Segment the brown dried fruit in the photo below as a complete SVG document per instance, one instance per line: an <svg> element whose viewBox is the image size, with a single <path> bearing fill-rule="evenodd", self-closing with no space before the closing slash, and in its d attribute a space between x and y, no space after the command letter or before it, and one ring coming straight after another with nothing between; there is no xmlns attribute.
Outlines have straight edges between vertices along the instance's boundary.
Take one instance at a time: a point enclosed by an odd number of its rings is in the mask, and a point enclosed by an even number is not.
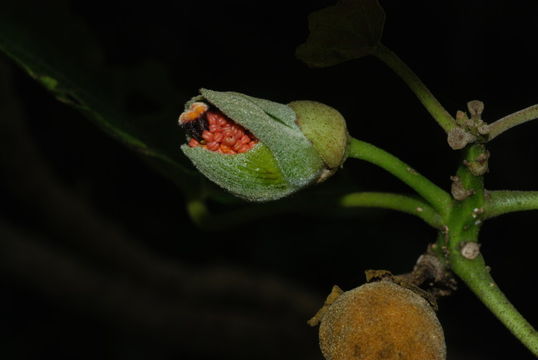
<svg viewBox="0 0 538 360"><path fill-rule="evenodd" d="M419 295L390 281L379 281L366 284L352 290L345 292L330 305L322 315L319 332L321 351L327 360L443 360L447 357L443 332L435 313L427 301Z"/></svg>

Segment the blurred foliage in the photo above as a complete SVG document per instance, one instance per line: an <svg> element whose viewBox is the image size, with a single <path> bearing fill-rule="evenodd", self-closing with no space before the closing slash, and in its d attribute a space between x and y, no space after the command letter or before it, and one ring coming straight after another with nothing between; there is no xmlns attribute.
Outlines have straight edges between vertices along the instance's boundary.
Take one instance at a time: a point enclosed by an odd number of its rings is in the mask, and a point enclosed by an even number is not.
<svg viewBox="0 0 538 360"><path fill-rule="evenodd" d="M336 65L346 61L360 58L371 53L381 40L385 19L385 13L378 0L340 0L337 4L309 14L309 25L310 33L308 39L297 50L297 57L312 67L324 67Z"/></svg>
<svg viewBox="0 0 538 360"><path fill-rule="evenodd" d="M105 63L104 54L82 17L73 13L65 1L59 0L45 3L36 2L29 12L26 2L11 2L3 5L0 14L0 48L15 61L33 78L39 82L59 100L79 110L103 130L136 151L149 157L183 189L196 187L198 174L191 170L186 159L178 155L177 146L179 131L175 122L169 120L177 117L177 99L184 98L172 84L166 68L157 62L145 62L130 66L116 66Z"/></svg>

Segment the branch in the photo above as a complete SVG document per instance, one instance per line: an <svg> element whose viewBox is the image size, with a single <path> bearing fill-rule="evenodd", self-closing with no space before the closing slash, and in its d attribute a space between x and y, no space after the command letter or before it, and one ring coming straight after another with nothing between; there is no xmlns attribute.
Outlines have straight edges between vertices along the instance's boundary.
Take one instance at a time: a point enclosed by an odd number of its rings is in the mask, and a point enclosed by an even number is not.
<svg viewBox="0 0 538 360"><path fill-rule="evenodd" d="M440 215L444 217L449 211L452 205L452 199L449 194L396 157L381 149L371 144L352 138L349 151L349 157L364 160L374 164L384 169L408 185L412 188L439 212Z"/></svg>
<svg viewBox="0 0 538 360"><path fill-rule="evenodd" d="M450 130L456 127L455 120L435 97L415 73L392 51L382 44L380 43L373 54L387 65L404 81L435 120L444 130L448 134Z"/></svg>
<svg viewBox="0 0 538 360"><path fill-rule="evenodd" d="M538 105L534 105L519 111L506 116L488 125L489 133L488 140L491 140L511 128L516 126L538 118Z"/></svg>
<svg viewBox="0 0 538 360"><path fill-rule="evenodd" d="M538 355L538 333L531 325L514 307L495 283L492 278L481 254L478 239L479 230L482 223L481 212L476 210L485 208L486 198L483 182L483 174L476 176L466 164L472 163L488 152L483 144L475 144L466 148L465 160L460 166L457 173L457 186L468 193L465 198L460 199L458 205L454 207L444 232L440 232L436 248L441 257L447 256L450 267L506 327L536 356Z"/></svg>
<svg viewBox="0 0 538 360"><path fill-rule="evenodd" d="M484 210L484 214L485 218L489 218L513 212L532 210L538 210L538 191L510 191L507 190L503 191L488 191L486 194Z"/></svg>
<svg viewBox="0 0 538 360"><path fill-rule="evenodd" d="M523 343L535 356L538 356L538 333L533 327L517 310L510 302L499 288L492 278L484 261L483 257L480 255L476 258L471 260L467 259L462 256L453 256L451 259L451 268L479 298L494 315L509 329L511 333Z"/></svg>
<svg viewBox="0 0 538 360"><path fill-rule="evenodd" d="M442 226L442 220L439 214L429 205L421 199L399 194L389 193L367 192L361 192L357 193L351 193L340 198L340 205L346 208L357 207L369 207L389 209L395 210L410 214L419 217L432 227L440 229Z"/></svg>

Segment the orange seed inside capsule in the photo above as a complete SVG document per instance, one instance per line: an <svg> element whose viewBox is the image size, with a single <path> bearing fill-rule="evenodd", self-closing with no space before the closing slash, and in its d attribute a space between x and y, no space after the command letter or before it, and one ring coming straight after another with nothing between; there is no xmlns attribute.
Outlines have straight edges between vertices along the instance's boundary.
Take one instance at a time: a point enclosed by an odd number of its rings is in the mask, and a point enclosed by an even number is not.
<svg viewBox="0 0 538 360"><path fill-rule="evenodd" d="M189 110L181 115L180 120L196 119L205 114L208 124L207 129L202 132L201 136L203 140L197 141L191 138L188 144L191 147L202 147L208 150L224 154L233 154L244 153L250 150L259 142L257 138L247 130L220 112L196 107L191 106Z"/></svg>

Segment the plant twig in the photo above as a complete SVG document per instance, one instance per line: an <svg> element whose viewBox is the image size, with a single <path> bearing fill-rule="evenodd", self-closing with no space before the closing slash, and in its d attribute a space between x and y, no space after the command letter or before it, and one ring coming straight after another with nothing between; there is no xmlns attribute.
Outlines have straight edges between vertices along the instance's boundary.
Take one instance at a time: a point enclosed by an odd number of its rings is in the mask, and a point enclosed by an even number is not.
<svg viewBox="0 0 538 360"><path fill-rule="evenodd" d="M448 134L450 130L456 127L456 123L454 119L430 91L415 73L392 51L382 44L379 44L373 54L387 65L404 81L435 120L444 130Z"/></svg>
<svg viewBox="0 0 538 360"><path fill-rule="evenodd" d="M389 209L395 210L417 216L434 228L441 228L442 224L441 216L428 204L424 200L406 195L391 193L369 192L360 192L344 195L340 200L340 205L347 208L352 207L369 207Z"/></svg>
<svg viewBox="0 0 538 360"><path fill-rule="evenodd" d="M488 140L491 140L511 128L516 126L538 118L538 104L526 108L506 116L488 125L489 135Z"/></svg>
<svg viewBox="0 0 538 360"><path fill-rule="evenodd" d="M486 199L484 209L484 215L485 219L513 212L532 210L538 210L538 191L511 191L506 190L502 191L488 191L486 194Z"/></svg>
<svg viewBox="0 0 538 360"><path fill-rule="evenodd" d="M478 235L483 219L483 209L486 202L486 196L484 190L483 175L475 175L466 164L474 162L487 152L484 145L476 144L467 148L463 164L459 167L457 175L458 186L468 194L460 199L454 207L449 218L445 231L440 233L436 247L441 258L445 257L452 271L463 280L466 284L491 311L533 354L538 356L538 333L530 324L514 307L495 283L489 273L488 269L480 252L480 247L478 243Z"/></svg>
<svg viewBox="0 0 538 360"><path fill-rule="evenodd" d="M453 200L449 194L412 168L393 155L371 144L352 138L348 157L364 160L374 164L384 169L411 187L430 204L443 217L449 212Z"/></svg>
<svg viewBox="0 0 538 360"><path fill-rule="evenodd" d="M451 268L481 300L486 306L511 332L518 339L536 356L538 356L538 333L533 327L517 310L510 302L494 281L489 273L482 256L476 258L471 260L467 259L462 256L454 256L451 260Z"/></svg>

